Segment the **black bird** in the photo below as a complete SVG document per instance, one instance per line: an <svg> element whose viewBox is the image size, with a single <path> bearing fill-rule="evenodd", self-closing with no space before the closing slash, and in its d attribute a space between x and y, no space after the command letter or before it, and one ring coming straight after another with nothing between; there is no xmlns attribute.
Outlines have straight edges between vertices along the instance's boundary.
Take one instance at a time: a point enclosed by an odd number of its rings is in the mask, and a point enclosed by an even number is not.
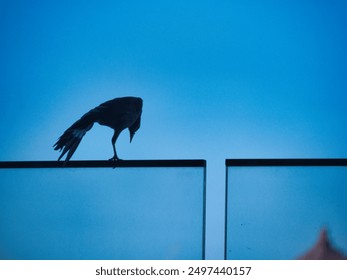
<svg viewBox="0 0 347 280"><path fill-rule="evenodd" d="M115 144L118 137L124 129L128 128L130 133L130 143L135 133L140 127L143 101L141 98L135 97L123 97L113 99L101 104L88 112L67 129L54 145L54 150L58 150L62 152L58 159L58 161L67 153L65 161L69 161L72 156L73 155L86 132L91 129L94 123L96 122L114 129L114 134L112 138L112 144L114 155L110 160L119 160L118 156L117 156Z"/></svg>

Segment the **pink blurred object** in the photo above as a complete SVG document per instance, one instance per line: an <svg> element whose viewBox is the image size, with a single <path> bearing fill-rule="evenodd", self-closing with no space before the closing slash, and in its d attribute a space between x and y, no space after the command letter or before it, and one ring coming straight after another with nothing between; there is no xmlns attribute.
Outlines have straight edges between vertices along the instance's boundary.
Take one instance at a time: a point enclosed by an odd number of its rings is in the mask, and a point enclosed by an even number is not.
<svg viewBox="0 0 347 280"><path fill-rule="evenodd" d="M347 256L344 255L340 252L332 247L330 241L328 238L327 228L323 228L320 233L317 241L315 245L308 251L304 254L301 256L297 258L300 260L346 260Z"/></svg>

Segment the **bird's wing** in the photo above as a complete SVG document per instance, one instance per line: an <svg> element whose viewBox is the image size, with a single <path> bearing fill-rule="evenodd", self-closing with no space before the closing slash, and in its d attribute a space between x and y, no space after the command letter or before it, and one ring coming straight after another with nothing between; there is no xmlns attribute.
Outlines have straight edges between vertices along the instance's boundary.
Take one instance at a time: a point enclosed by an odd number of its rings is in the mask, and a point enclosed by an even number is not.
<svg viewBox="0 0 347 280"><path fill-rule="evenodd" d="M122 131L122 130L131 127L138 118L141 113L141 109L138 103L140 100L140 98L130 97L124 97L122 98L117 98L103 103L94 109L97 112L99 112L98 119L96 120L99 124L108 126L116 130Z"/></svg>

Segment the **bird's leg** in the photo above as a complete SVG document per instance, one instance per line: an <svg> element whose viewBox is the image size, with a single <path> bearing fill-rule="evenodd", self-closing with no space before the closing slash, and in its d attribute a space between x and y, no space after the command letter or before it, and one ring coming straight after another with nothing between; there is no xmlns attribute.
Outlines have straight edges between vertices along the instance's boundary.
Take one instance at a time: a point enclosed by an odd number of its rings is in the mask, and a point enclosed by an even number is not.
<svg viewBox="0 0 347 280"><path fill-rule="evenodd" d="M120 160L117 155L115 144L118 137L120 133L121 132L115 131L111 141L112 143L113 150L114 152L114 156L108 160L112 161L110 160L115 161Z"/></svg>

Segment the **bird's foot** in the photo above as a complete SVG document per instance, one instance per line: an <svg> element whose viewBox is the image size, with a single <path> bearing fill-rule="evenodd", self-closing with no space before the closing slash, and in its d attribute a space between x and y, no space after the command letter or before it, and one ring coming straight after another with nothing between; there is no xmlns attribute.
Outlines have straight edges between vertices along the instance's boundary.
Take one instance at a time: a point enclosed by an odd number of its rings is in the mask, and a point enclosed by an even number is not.
<svg viewBox="0 0 347 280"><path fill-rule="evenodd" d="M114 163L113 169L117 167L118 165L122 160L120 159L116 156L113 157L108 160Z"/></svg>
<svg viewBox="0 0 347 280"><path fill-rule="evenodd" d="M120 159L116 156L113 157L108 160L111 161L121 161L121 159Z"/></svg>

